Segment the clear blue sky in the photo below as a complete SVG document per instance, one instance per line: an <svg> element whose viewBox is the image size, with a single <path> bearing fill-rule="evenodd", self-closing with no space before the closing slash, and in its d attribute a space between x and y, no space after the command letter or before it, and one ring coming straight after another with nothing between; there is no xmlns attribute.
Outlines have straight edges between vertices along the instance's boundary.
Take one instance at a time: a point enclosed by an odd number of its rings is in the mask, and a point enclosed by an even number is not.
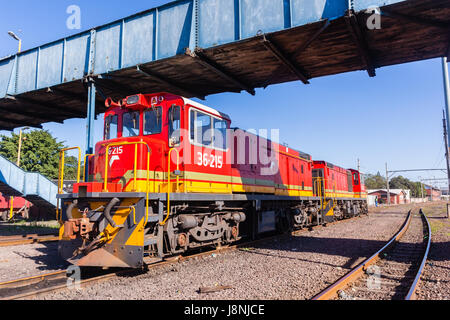
<svg viewBox="0 0 450 320"><path fill-rule="evenodd" d="M390 169L419 168L445 168L441 120L444 103L441 64L440 59L426 61L377 69L377 77L369 78L366 72L356 72L314 79L306 86L299 82L295 82L272 86L265 90L259 89L254 97L246 93L227 93L209 96L203 103L229 114L233 120L233 125L246 129L280 128L280 142L286 142L289 146L311 154L314 159L323 159L344 167L356 167L357 159L360 158L362 171L368 173L384 172L384 163L388 162ZM170 1L74 0L16 0L2 3L0 15L0 57L16 53L18 43L6 34L10 30L16 32L23 40L23 50L29 49L165 3ZM85 149L85 120L69 120L62 124L47 123L43 127L70 146L78 145ZM73 3L81 8L82 30L66 29L67 7ZM404 175L410 178L422 178L445 177L443 172ZM96 123L96 141L101 140L102 124L102 115Z"/></svg>

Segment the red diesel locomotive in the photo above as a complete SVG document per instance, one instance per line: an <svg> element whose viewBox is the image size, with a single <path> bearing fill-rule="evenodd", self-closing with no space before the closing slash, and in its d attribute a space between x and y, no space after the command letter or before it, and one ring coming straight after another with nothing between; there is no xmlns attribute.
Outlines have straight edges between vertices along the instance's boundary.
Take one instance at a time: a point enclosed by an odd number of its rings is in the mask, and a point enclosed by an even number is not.
<svg viewBox="0 0 450 320"><path fill-rule="evenodd" d="M143 263L155 261L199 247L232 243L244 237L253 238L267 232L281 232L355 216L367 212L366 191L359 171L343 169L323 161L313 161L310 155L287 147L253 133L231 127L231 120L228 115L183 97L166 93L133 95L116 103L109 98L106 102L104 140L96 144L95 155L87 155L85 180L74 185L72 194L58 194L62 207L57 214L61 223L59 249L60 255L72 263L81 266L124 267L141 267ZM60 180L62 186L64 167L62 163Z"/></svg>

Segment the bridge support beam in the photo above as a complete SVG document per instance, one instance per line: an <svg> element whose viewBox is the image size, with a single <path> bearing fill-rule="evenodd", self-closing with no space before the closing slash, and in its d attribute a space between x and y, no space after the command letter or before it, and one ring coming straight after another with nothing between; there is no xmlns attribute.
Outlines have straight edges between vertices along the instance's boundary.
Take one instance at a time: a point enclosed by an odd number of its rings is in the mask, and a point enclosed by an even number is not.
<svg viewBox="0 0 450 320"><path fill-rule="evenodd" d="M51 103L46 102L42 102L32 99L23 97L7 95L5 98L13 101L19 104L37 107L41 110L43 111L45 110L51 114L55 113L57 111L67 116L69 116L73 118L84 118L84 117L83 113L77 111L65 109L60 106L51 104Z"/></svg>
<svg viewBox="0 0 450 320"><path fill-rule="evenodd" d="M190 90L184 88L174 83L168 79L162 77L153 73L141 66L137 66L136 68L137 72L143 75L147 78L158 82L164 85L173 89L174 93L178 93L184 96L193 97L198 97L203 100L205 100L205 96L202 94L195 92L190 92Z"/></svg>
<svg viewBox="0 0 450 320"><path fill-rule="evenodd" d="M363 33L359 25L357 17L352 10L349 10L345 18L346 23L349 31L353 38L356 45L357 45L358 51L362 61L365 66L370 77L375 77L376 75L375 66L374 66L372 57L371 57L368 45Z"/></svg>
<svg viewBox="0 0 450 320"><path fill-rule="evenodd" d="M17 127L24 126L28 126L34 128L41 129L43 128L41 124L36 124L33 122L28 120L26 121L22 120L18 120L2 118L1 120L0 118L0 126L10 128L12 124L13 125L16 125ZM9 129L7 130L13 131L13 129Z"/></svg>
<svg viewBox="0 0 450 320"><path fill-rule="evenodd" d="M212 71L224 79L232 83L238 87L248 92L249 94L254 95L256 94L254 88L251 88L237 79L232 75L231 75L225 71L219 66L208 58L198 50L192 51L188 48L187 48L185 53L194 59L202 65L208 69Z"/></svg>
<svg viewBox="0 0 450 320"><path fill-rule="evenodd" d="M300 68L294 65L294 63L288 58L282 52L273 42L267 39L265 35L263 35L263 37L262 42L267 49L282 63L294 73L304 84L311 84L309 83L308 78L303 70L300 70Z"/></svg>
<svg viewBox="0 0 450 320"><path fill-rule="evenodd" d="M297 56L301 55L305 50L309 48L312 43L323 33L324 33L326 29L330 26L331 22L329 19L326 19L323 25L313 34L311 38L309 38L306 42L302 44L295 50L295 54L291 56L297 55L295 56ZM263 86L265 88L272 82L275 77L279 75L279 73L283 71L285 67L284 63L283 65L276 69L276 70L266 81Z"/></svg>

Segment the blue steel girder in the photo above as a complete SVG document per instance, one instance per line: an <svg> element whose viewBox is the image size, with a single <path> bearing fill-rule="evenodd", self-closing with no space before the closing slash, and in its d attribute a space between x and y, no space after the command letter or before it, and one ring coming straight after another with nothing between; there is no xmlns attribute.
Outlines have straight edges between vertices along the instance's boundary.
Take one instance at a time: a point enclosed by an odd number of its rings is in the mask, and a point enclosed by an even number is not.
<svg viewBox="0 0 450 320"><path fill-rule="evenodd" d="M96 100L96 84L92 81L88 81L88 104L87 108L86 141L86 150L85 154L93 154L94 148L94 122L95 118Z"/></svg>
<svg viewBox="0 0 450 320"><path fill-rule="evenodd" d="M139 92L170 91L190 97L203 97L212 93L249 91L253 95L255 88L299 79L306 83L312 78L364 69L374 76L375 68L449 55L450 34L448 30L450 11L450 0L178 0L113 22L0 60L0 112L7 103L15 108L10 117L20 123L26 112L48 112L57 120L86 116L87 89L82 86L87 77L93 78L102 97L111 96L116 99ZM365 12L371 6L380 6L383 19L381 30L368 30L364 23L368 16ZM95 114L106 110L97 96ZM15 102L8 101L7 96L16 98ZM265 35L267 41L261 41L261 35ZM13 123L6 128L15 128Z"/></svg>

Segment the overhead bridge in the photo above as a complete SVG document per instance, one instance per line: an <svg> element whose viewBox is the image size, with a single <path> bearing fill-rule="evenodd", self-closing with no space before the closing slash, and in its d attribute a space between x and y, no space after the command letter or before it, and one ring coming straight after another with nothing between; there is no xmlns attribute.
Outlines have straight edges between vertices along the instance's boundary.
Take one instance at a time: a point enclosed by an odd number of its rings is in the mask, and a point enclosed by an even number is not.
<svg viewBox="0 0 450 320"><path fill-rule="evenodd" d="M376 76L376 68L414 61L449 56L450 32L450 0L203 0L181 0L143 12L0 60L0 129L9 130L22 126L40 127L44 122L61 122L70 118L88 118L88 148L92 147L91 125L95 115L105 111L104 98L118 99L131 94L166 91L189 97L203 98L214 93L246 91L255 95L255 89L275 84L298 80L308 85L312 78L360 70L367 72L370 77ZM379 17L367 8L374 5L379 7Z"/></svg>
<svg viewBox="0 0 450 320"><path fill-rule="evenodd" d="M58 189L57 185L45 177L38 173L26 172L0 155L0 191L3 195L23 197L34 204L37 207L51 210L56 208L57 203L56 196Z"/></svg>

